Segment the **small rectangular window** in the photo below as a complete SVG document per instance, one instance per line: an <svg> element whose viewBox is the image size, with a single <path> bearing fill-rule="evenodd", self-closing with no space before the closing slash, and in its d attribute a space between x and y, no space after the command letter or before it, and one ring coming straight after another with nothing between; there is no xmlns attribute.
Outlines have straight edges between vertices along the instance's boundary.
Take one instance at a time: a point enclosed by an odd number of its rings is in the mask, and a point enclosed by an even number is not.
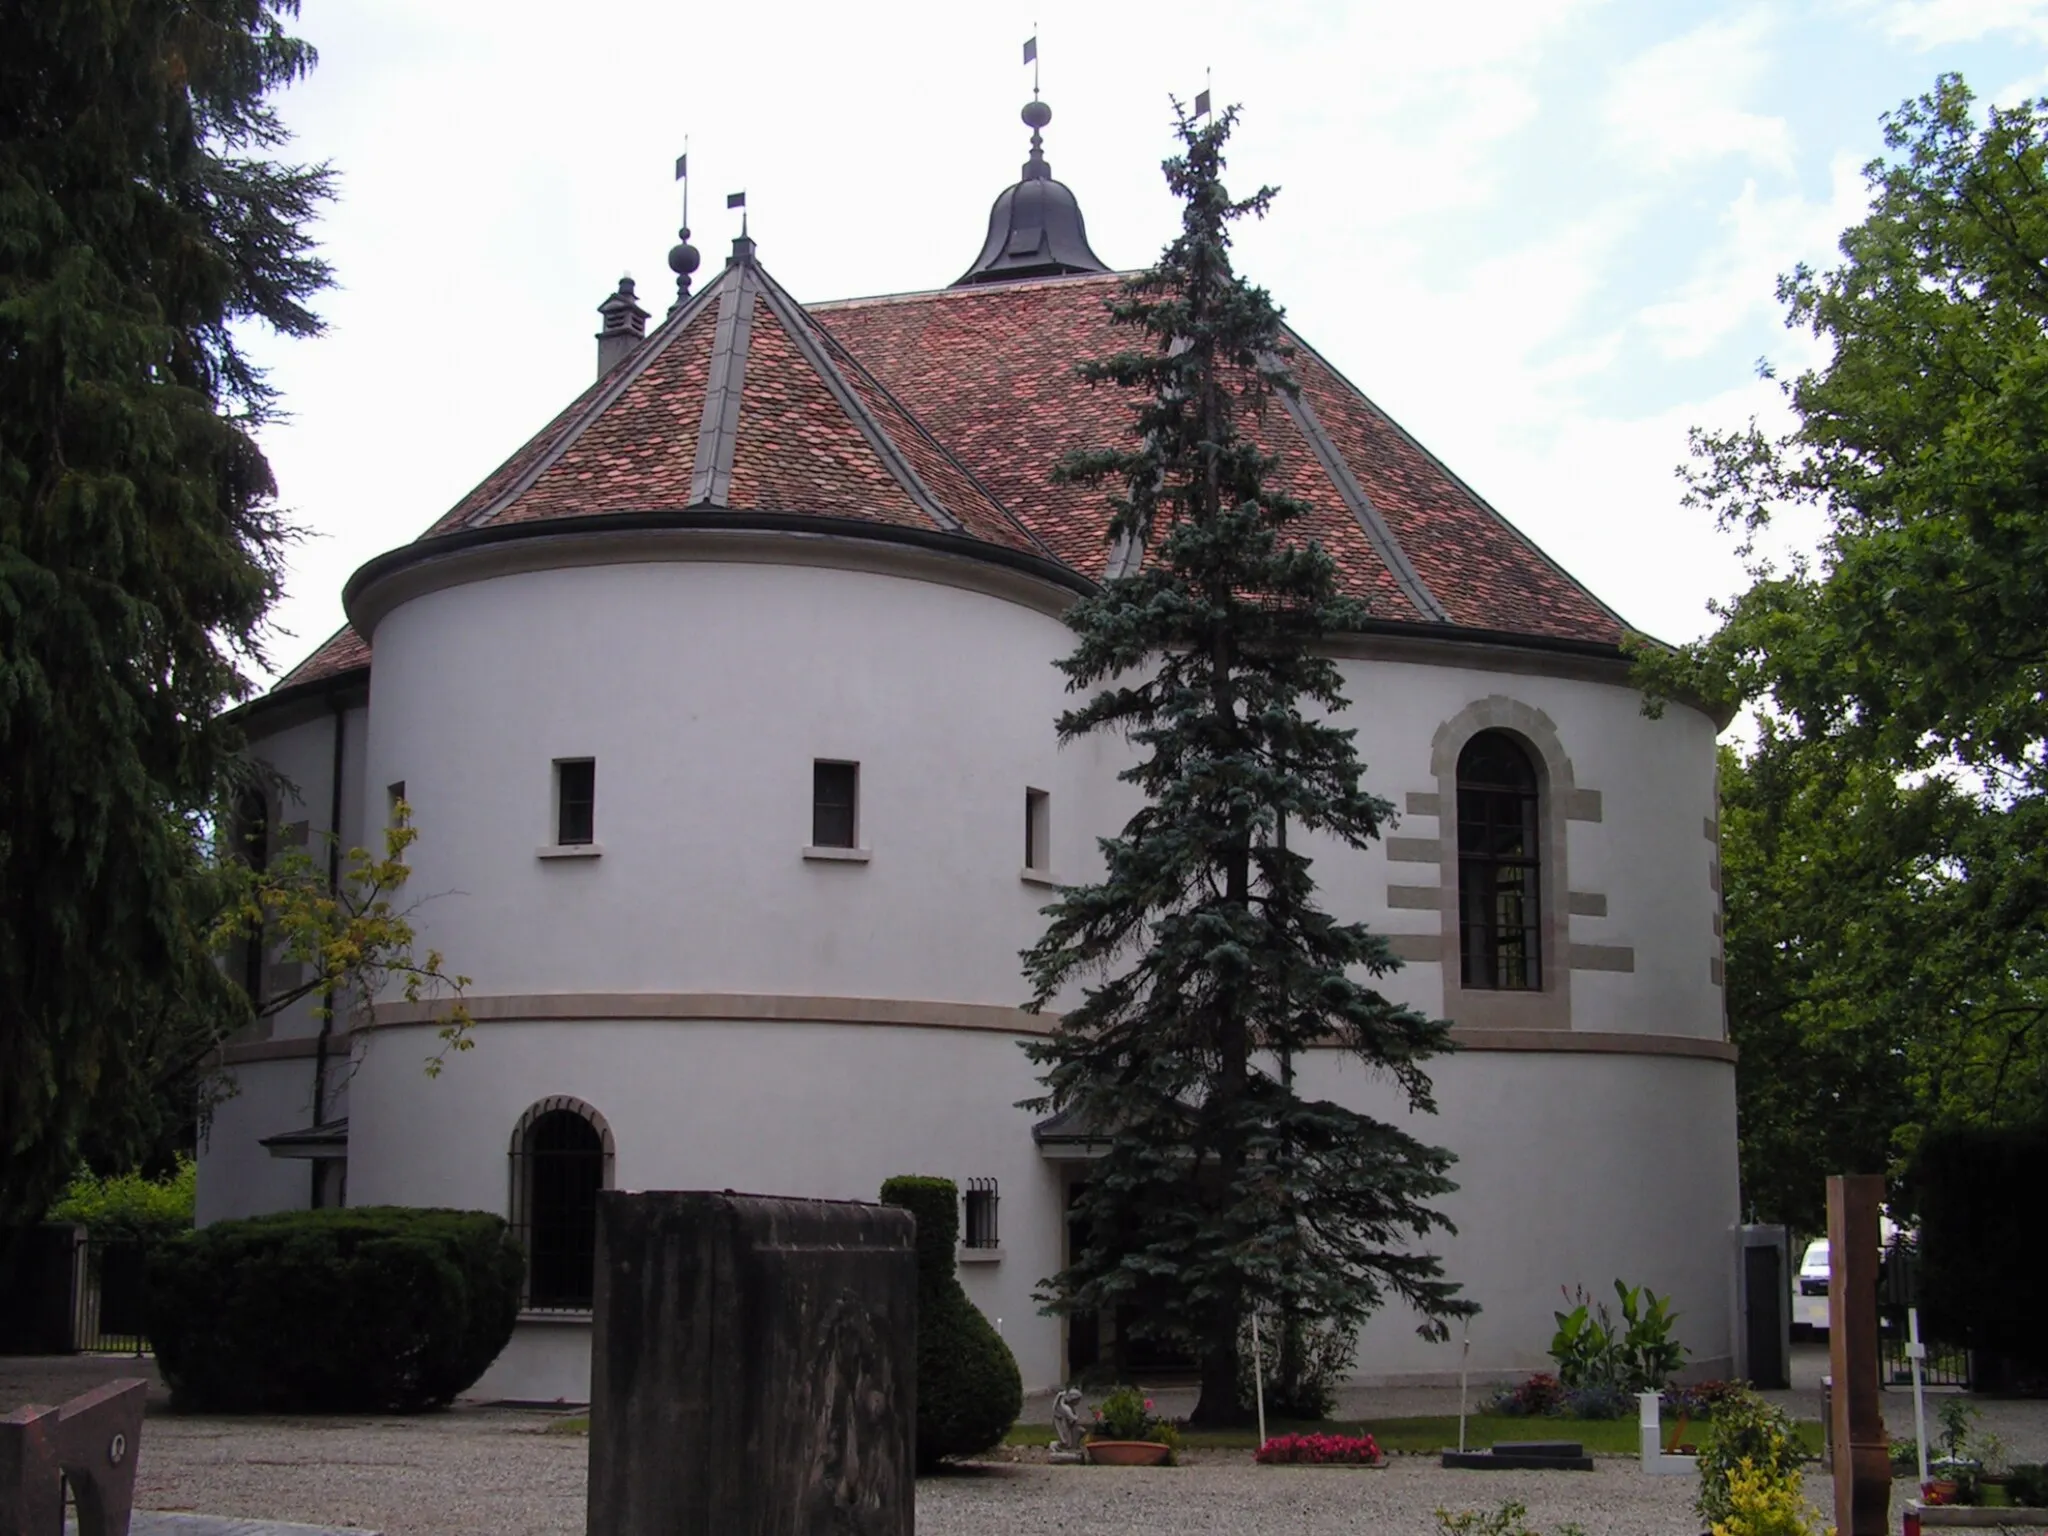
<svg viewBox="0 0 2048 1536"><path fill-rule="evenodd" d="M1044 873L1050 868L1050 797L1048 792L1027 787L1025 794L1025 844L1024 869Z"/></svg>
<svg viewBox="0 0 2048 1536"><path fill-rule="evenodd" d="M594 843L594 759L556 761L556 843L562 846L588 845Z"/></svg>
<svg viewBox="0 0 2048 1536"><path fill-rule="evenodd" d="M814 785L812 845L822 848L857 848L857 817L858 763L819 760L814 763Z"/></svg>
<svg viewBox="0 0 2048 1536"><path fill-rule="evenodd" d="M971 1249L991 1249L999 1247L997 1180L990 1178L969 1178L964 1195L964 1210L962 1246Z"/></svg>

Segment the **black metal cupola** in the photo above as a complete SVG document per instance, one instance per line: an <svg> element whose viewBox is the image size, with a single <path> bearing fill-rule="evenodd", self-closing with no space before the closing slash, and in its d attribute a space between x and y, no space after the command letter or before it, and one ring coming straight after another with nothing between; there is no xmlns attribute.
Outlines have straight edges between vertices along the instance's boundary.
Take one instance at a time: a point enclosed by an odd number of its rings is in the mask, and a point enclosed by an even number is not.
<svg viewBox="0 0 2048 1536"><path fill-rule="evenodd" d="M1050 107L1036 98L1023 108L1022 119L1032 130L1029 155L1019 182L1000 193L992 207L987 238L981 254L954 286L1069 274L1106 272L1110 270L1090 248L1077 200L1069 188L1053 178L1043 152L1040 130L1052 119Z"/></svg>

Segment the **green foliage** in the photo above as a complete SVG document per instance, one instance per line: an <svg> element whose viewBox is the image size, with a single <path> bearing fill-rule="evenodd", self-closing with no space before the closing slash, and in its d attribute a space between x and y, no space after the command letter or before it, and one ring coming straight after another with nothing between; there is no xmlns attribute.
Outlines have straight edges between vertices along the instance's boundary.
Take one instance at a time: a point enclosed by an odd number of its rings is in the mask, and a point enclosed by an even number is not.
<svg viewBox="0 0 2048 1536"><path fill-rule="evenodd" d="M471 978L448 971L440 951L417 954L412 919L418 904L398 905L411 873L404 854L419 835L405 800L392 806L380 855L358 846L340 858L339 885L305 849L282 849L258 866L238 858L223 861L220 878L226 894L210 935L213 948L225 955L246 942L260 942L283 960L298 962L307 978L297 986L265 997L258 1012L272 1016L308 1000L323 1026L331 1024L338 1008L366 1007L396 985L404 1001L444 1003L438 1034L442 1047L425 1063L428 1076L438 1076L449 1055L473 1049L473 1019L462 996ZM339 852L331 834L324 841Z"/></svg>
<svg viewBox="0 0 2048 1536"><path fill-rule="evenodd" d="M2007 1488L2014 1505L2037 1508L2048 1506L2048 1464L2012 1464L2007 1474Z"/></svg>
<svg viewBox="0 0 2048 1536"><path fill-rule="evenodd" d="M480 1376L509 1340L518 1310L525 1263L502 1218L488 1213L390 1206L289 1212L208 1226L150 1252L146 1326L164 1380L180 1408L212 1412L410 1412L445 1405Z"/></svg>
<svg viewBox="0 0 2048 1536"><path fill-rule="evenodd" d="M1694 1506L1703 1517L1717 1525L1735 1515L1731 1481L1740 1469L1797 1485L1803 1453L1790 1420L1751 1390L1725 1396L1706 1428L1698 1452L1699 1487Z"/></svg>
<svg viewBox="0 0 2048 1536"><path fill-rule="evenodd" d="M190 1156L178 1156L172 1174L155 1180L136 1172L99 1177L86 1170L79 1173L48 1213L48 1220L83 1224L94 1239L169 1239L193 1228L196 1191L196 1164Z"/></svg>
<svg viewBox="0 0 2048 1536"><path fill-rule="evenodd" d="M2010 1362L2025 1375L2048 1378L2048 1330L2042 1315L2042 1277L2048 1267L2048 1191L2041 1174L2048 1165L2048 1121L2037 1125L1996 1130L1951 1128L1933 1132L1921 1143L1910 1181L1919 1209L1923 1324L1931 1335Z"/></svg>
<svg viewBox="0 0 2048 1536"><path fill-rule="evenodd" d="M1439 1506L1433 1511L1442 1536L1541 1536L1527 1522L1527 1506L1519 1500L1507 1500L1491 1511L1468 1510L1452 1513ZM1583 1528L1573 1521L1558 1527L1556 1536L1585 1536Z"/></svg>
<svg viewBox="0 0 2048 1536"><path fill-rule="evenodd" d="M1179 1440L1175 1427L1167 1420L1153 1412L1153 1400L1136 1387L1123 1384L1111 1390L1094 1410L1091 1438L1118 1441L1150 1441L1178 1448Z"/></svg>
<svg viewBox="0 0 2048 1536"><path fill-rule="evenodd" d="M1950 75L1886 119L1887 155L1868 167L1872 213L1842 237L1840 264L1822 274L1801 267L1778 284L1790 321L1822 341L1828 362L1784 384L1796 423L1787 434L1695 433L1690 499L1744 535L1753 584L1723 609L1717 633L1676 653L1645 649L1641 675L1655 698L1688 694L1758 709L1763 735L1725 822L1728 1000L1738 1071L1746 1193L1759 1217L1816 1232L1826 1172L1900 1170L1927 1126L2018 1122L2048 1114L2048 871L2048 820L2048 430L2048 100L1978 114L1962 80ZM1776 566L1757 551L1786 514L1821 524L1820 556Z"/></svg>
<svg viewBox="0 0 2048 1536"><path fill-rule="evenodd" d="M1347 1380L1356 1354L1357 1330L1323 1320L1281 1317L1269 1312L1260 1314L1260 1338L1255 1352L1250 1316L1243 1321L1238 1340L1240 1406L1255 1406L1258 1399L1254 1378L1254 1359L1261 1360L1265 1411L1278 1420L1316 1421L1327 1417L1335 1405L1339 1390Z"/></svg>
<svg viewBox="0 0 2048 1536"><path fill-rule="evenodd" d="M1550 1347L1559 1382L1568 1396L1577 1393L1599 1393L1600 1411L1583 1412L1584 1404L1574 1409L1587 1417L1607 1417L1607 1399L1662 1389L1682 1364L1686 1351L1673 1336L1677 1315L1670 1310L1669 1297L1659 1298L1645 1286L1629 1287L1618 1279L1613 1283L1621 1313L1619 1324L1605 1302L1592 1300L1580 1286L1572 1311L1554 1313L1557 1325Z"/></svg>
<svg viewBox="0 0 2048 1536"><path fill-rule="evenodd" d="M1833 1536L1832 1527L1823 1527L1821 1513L1804 1499L1802 1477L1796 1469L1785 1471L1759 1466L1744 1457L1728 1473L1726 1488L1727 1514L1712 1521L1712 1536L1823 1536Z"/></svg>
<svg viewBox="0 0 2048 1536"><path fill-rule="evenodd" d="M282 165L268 155L286 138L266 99L312 67L313 50L282 30L292 0L85 0L0 7L0 998L0 1223L38 1216L88 1150L97 1167L123 1167L162 1149L167 1134L157 1087L196 1034L216 1042L248 1015L203 948L208 898L194 825L220 788L236 743L221 710L247 690L236 663L257 660L289 536L255 432L273 403L260 374L240 349L252 322L298 337L320 329L305 303L329 281L305 229L330 188L326 170Z"/></svg>
<svg viewBox="0 0 2048 1536"><path fill-rule="evenodd" d="M999 1445L1022 1409L1022 1378L1012 1352L982 1312L968 1299L957 1278L958 1194L954 1181L938 1177L898 1176L883 1183L880 1201L909 1210L916 1219L918 1280L917 1466L928 1471L944 1459L978 1453Z"/></svg>
<svg viewBox="0 0 2048 1536"><path fill-rule="evenodd" d="M1097 691L1057 722L1063 743L1105 730L1128 738L1138 758L1122 775L1144 801L1117 836L1103 840L1104 879L1065 889L1025 962L1035 1006L1064 1009L1049 1038L1025 1045L1046 1086L1033 1111L1075 1114L1110 1137L1075 1204L1077 1247L1041 1294L1050 1311L1127 1318L1128 1337L1165 1339L1199 1356L1203 1387L1192 1423L1240 1422L1238 1329L1253 1305L1354 1330L1389 1297L1407 1304L1434 1338L1473 1308L1416 1242L1449 1225L1430 1203L1450 1191L1450 1156L1394 1125L1297 1093L1283 1063L1310 1047L1337 1047L1389 1081L1409 1111L1434 1110L1424 1060L1448 1046L1448 1025L1388 1001L1371 983L1398 967L1386 939L1319 910L1302 836L1357 850L1378 837L1391 807L1363 789L1337 671L1319 642L1368 618L1364 605L1339 596L1335 564L1299 527L1307 508L1267 486L1274 464L1244 433L1292 384L1280 311L1229 267L1231 223L1266 210L1271 189L1234 202L1219 179L1234 109L1202 124L1180 116L1181 151L1164 169L1183 206L1182 230L1152 269L1129 280L1109 308L1135 349L1082 366L1084 378L1129 392L1130 444L1068 456L1061 477L1113 488L1110 538L1144 559L1067 611L1077 646L1060 664L1071 692Z"/></svg>

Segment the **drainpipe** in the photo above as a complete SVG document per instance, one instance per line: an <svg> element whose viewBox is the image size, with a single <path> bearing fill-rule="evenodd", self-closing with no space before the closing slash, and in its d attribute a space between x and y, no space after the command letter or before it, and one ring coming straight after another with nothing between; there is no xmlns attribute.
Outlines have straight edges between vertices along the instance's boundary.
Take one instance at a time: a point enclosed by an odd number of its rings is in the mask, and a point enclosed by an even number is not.
<svg viewBox="0 0 2048 1536"><path fill-rule="evenodd" d="M341 830L346 704L339 696L332 705L333 718L328 875L330 894L338 897L341 871ZM326 1108L328 1059L333 1027L332 1000L329 996L327 1014L321 1021L315 1045L313 1087L313 1124L323 1124ZM317 1209L322 1204L321 1159L311 1160L310 1206Z"/></svg>

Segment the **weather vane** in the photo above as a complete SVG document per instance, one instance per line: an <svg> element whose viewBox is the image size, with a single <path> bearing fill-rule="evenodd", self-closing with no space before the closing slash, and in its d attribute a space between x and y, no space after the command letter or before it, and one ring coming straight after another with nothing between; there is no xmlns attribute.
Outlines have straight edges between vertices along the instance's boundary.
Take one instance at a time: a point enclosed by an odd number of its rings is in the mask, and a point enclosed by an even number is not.
<svg viewBox="0 0 2048 1536"><path fill-rule="evenodd" d="M1195 96L1193 117L1197 119L1211 114L1211 92L1212 82L1211 71L1205 67L1205 88Z"/></svg>
<svg viewBox="0 0 2048 1536"><path fill-rule="evenodd" d="M688 296L694 274L701 262L701 255L690 242L690 229L688 223L688 189L687 174L688 138L686 134L684 153L675 161L675 178L682 186L682 219L678 243L669 254L669 265L677 278L677 296L671 311L682 306Z"/></svg>
<svg viewBox="0 0 2048 1536"><path fill-rule="evenodd" d="M1039 95L1038 42L1035 20L1034 33L1023 43L1023 62L1033 67L1033 99L1037 100Z"/></svg>

